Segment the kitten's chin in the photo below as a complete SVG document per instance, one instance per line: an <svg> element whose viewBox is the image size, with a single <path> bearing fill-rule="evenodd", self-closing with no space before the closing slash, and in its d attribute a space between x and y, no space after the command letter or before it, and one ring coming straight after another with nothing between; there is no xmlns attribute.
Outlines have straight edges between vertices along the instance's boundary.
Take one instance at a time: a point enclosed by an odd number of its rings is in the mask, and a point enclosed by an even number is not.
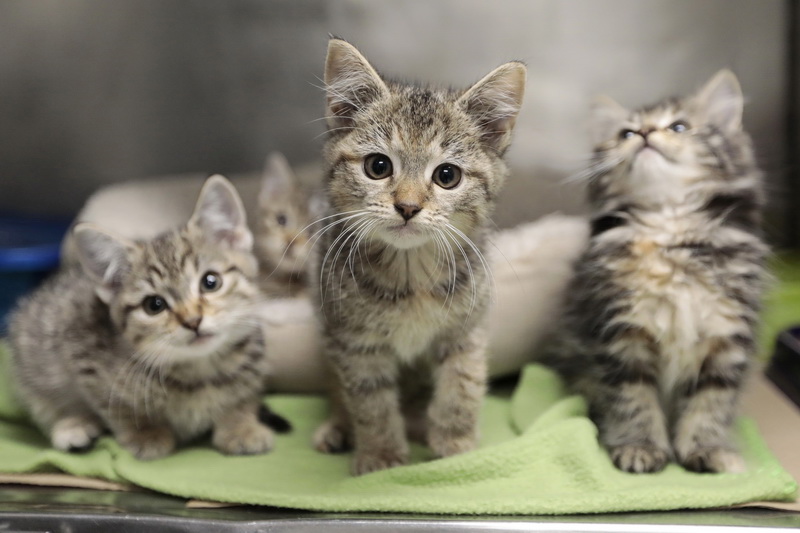
<svg viewBox="0 0 800 533"><path fill-rule="evenodd" d="M428 243L430 239L426 233L415 226L411 225L400 225L396 226L391 226L385 229L378 234L382 241L391 246L398 249L405 250L419 247Z"/></svg>
<svg viewBox="0 0 800 533"><path fill-rule="evenodd" d="M678 204L685 201L686 195L690 192L692 184L703 175L703 169L695 166L682 163L664 156L661 152L651 149L643 149L632 164L630 177L631 181L629 194L645 204Z"/></svg>
<svg viewBox="0 0 800 533"><path fill-rule="evenodd" d="M163 350L164 360L172 364L177 363L208 358L216 354L225 352L229 350L231 345L236 343L237 339L233 336L220 333L213 334L203 334L191 337L177 345L173 345Z"/></svg>
<svg viewBox="0 0 800 533"><path fill-rule="evenodd" d="M195 347L212 346L219 337L218 335L204 333L202 334L198 334L188 342L189 346Z"/></svg>

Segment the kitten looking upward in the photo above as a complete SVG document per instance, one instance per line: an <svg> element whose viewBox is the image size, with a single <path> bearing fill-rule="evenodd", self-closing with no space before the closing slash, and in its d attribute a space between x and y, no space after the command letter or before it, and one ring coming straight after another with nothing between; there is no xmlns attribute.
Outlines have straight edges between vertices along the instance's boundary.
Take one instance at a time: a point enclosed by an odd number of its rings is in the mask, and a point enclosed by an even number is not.
<svg viewBox="0 0 800 533"><path fill-rule="evenodd" d="M327 162L327 192L330 208L321 242L317 283L325 355L331 366L334 384L332 417L315 433L315 446L324 453L355 447L352 471L358 475L408 462L407 434L425 441L440 458L471 450L476 446L478 413L486 385L484 317L490 298L491 277L483 254L491 212L508 172L503 159L523 96L526 68L516 61L503 64L465 91L437 89L390 81L380 76L355 47L336 37L329 42L325 71L329 136L323 153Z"/></svg>
<svg viewBox="0 0 800 533"><path fill-rule="evenodd" d="M695 94L630 112L607 98L597 103L593 111L595 158L587 188L592 208L592 236L587 250L578 262L576 276L570 292L563 338L551 361L589 402L591 414L616 466L631 473L660 471L672 457L690 471L735 472L745 469L729 432L736 413L737 399L756 350L755 336L766 275L764 265L768 250L760 235L760 213L764 200L762 178L755 161L749 136L742 129L743 96L735 75L723 69Z"/></svg>
<svg viewBox="0 0 800 533"><path fill-rule="evenodd" d="M272 447L273 433L259 419L269 415L261 401L269 364L265 353L258 308L261 299L256 286L257 266L241 200L232 185L220 176L211 176L204 185L189 223L145 241L130 241L86 223L75 226L74 238L81 265L62 271L21 302L11 320L12 368L19 394L35 422L47 434L55 448L67 451L87 448L104 430L110 430L121 445L140 459L154 459L171 453L178 442L190 440L210 430L214 447L227 454L250 454L266 452ZM286 425L273 417L265 421Z"/></svg>

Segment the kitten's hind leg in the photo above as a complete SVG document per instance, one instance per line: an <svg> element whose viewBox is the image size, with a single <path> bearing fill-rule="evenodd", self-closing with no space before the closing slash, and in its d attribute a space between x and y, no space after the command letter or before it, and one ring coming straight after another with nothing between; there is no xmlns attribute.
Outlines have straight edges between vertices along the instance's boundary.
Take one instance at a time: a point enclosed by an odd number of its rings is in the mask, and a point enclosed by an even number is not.
<svg viewBox="0 0 800 533"><path fill-rule="evenodd" d="M323 453L342 453L351 450L353 446L353 441L352 428L341 396L341 392L338 386L331 391L330 398L330 406L331 412L329 416L316 430L313 437L313 445L315 449Z"/></svg>
<svg viewBox="0 0 800 533"><path fill-rule="evenodd" d="M265 453L272 449L274 438L274 432L259 420L259 415L261 404L260 398L249 402L245 402L226 412L214 424L212 440L213 446L225 454L234 455L247 455Z"/></svg>
<svg viewBox="0 0 800 533"><path fill-rule="evenodd" d="M351 430L348 424L344 423L342 420L332 416L330 417L317 428L313 437L313 444L315 449L320 452L330 454L347 452L353 448Z"/></svg>
<svg viewBox="0 0 800 533"><path fill-rule="evenodd" d="M748 348L755 346L750 337L736 336L730 339L715 339L710 345L707 357L702 366L697 380L677 391L676 405L677 419L674 431L674 446L678 460L687 469L698 472L743 472L746 468L743 460L736 450L730 435L730 428L734 421L738 395L749 366Z"/></svg>
<svg viewBox="0 0 800 533"><path fill-rule="evenodd" d="M99 417L94 414L86 404L76 397L72 397L68 394L60 395L61 403L59 404L55 397L42 391L33 391L25 388L19 391L26 403L32 418L49 438L53 447L61 451L76 452L86 451L92 447L95 440L104 432L104 426Z"/></svg>

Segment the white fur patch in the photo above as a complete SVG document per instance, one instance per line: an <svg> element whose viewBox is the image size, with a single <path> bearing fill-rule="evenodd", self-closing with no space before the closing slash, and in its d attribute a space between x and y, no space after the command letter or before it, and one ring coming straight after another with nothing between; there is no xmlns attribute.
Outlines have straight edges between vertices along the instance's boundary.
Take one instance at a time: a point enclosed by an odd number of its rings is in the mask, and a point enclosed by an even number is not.
<svg viewBox="0 0 800 533"><path fill-rule="evenodd" d="M83 448L91 444L94 439L99 436L101 432L101 428L95 424L85 419L77 417L69 417L60 420L54 424L51 433L51 441L54 448L65 451Z"/></svg>
<svg viewBox="0 0 800 533"><path fill-rule="evenodd" d="M669 250L675 235L685 234L687 225L694 224L685 214L665 211L648 217L647 229L639 229L632 246L633 257L619 260L616 265L622 277L621 281L632 290L631 310L618 318L623 321L640 326L653 335L660 345L668 348L661 356L661 386L663 391L670 391L678 381L696 376L708 352L709 344L713 339L729 337L743 330L739 304L729 299L707 271L698 271L687 268L689 250Z"/></svg>

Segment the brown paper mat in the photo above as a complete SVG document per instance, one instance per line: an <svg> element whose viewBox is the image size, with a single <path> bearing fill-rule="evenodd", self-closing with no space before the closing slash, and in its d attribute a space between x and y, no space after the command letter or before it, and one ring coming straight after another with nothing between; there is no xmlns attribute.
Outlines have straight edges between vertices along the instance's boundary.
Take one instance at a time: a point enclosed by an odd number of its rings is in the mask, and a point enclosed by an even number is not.
<svg viewBox="0 0 800 533"><path fill-rule="evenodd" d="M96 490L117 491L140 491L145 489L136 486L117 483L95 478L81 477L67 474L55 473L40 473L12 474L0 473L0 484L12 484L48 487L79 488Z"/></svg>

